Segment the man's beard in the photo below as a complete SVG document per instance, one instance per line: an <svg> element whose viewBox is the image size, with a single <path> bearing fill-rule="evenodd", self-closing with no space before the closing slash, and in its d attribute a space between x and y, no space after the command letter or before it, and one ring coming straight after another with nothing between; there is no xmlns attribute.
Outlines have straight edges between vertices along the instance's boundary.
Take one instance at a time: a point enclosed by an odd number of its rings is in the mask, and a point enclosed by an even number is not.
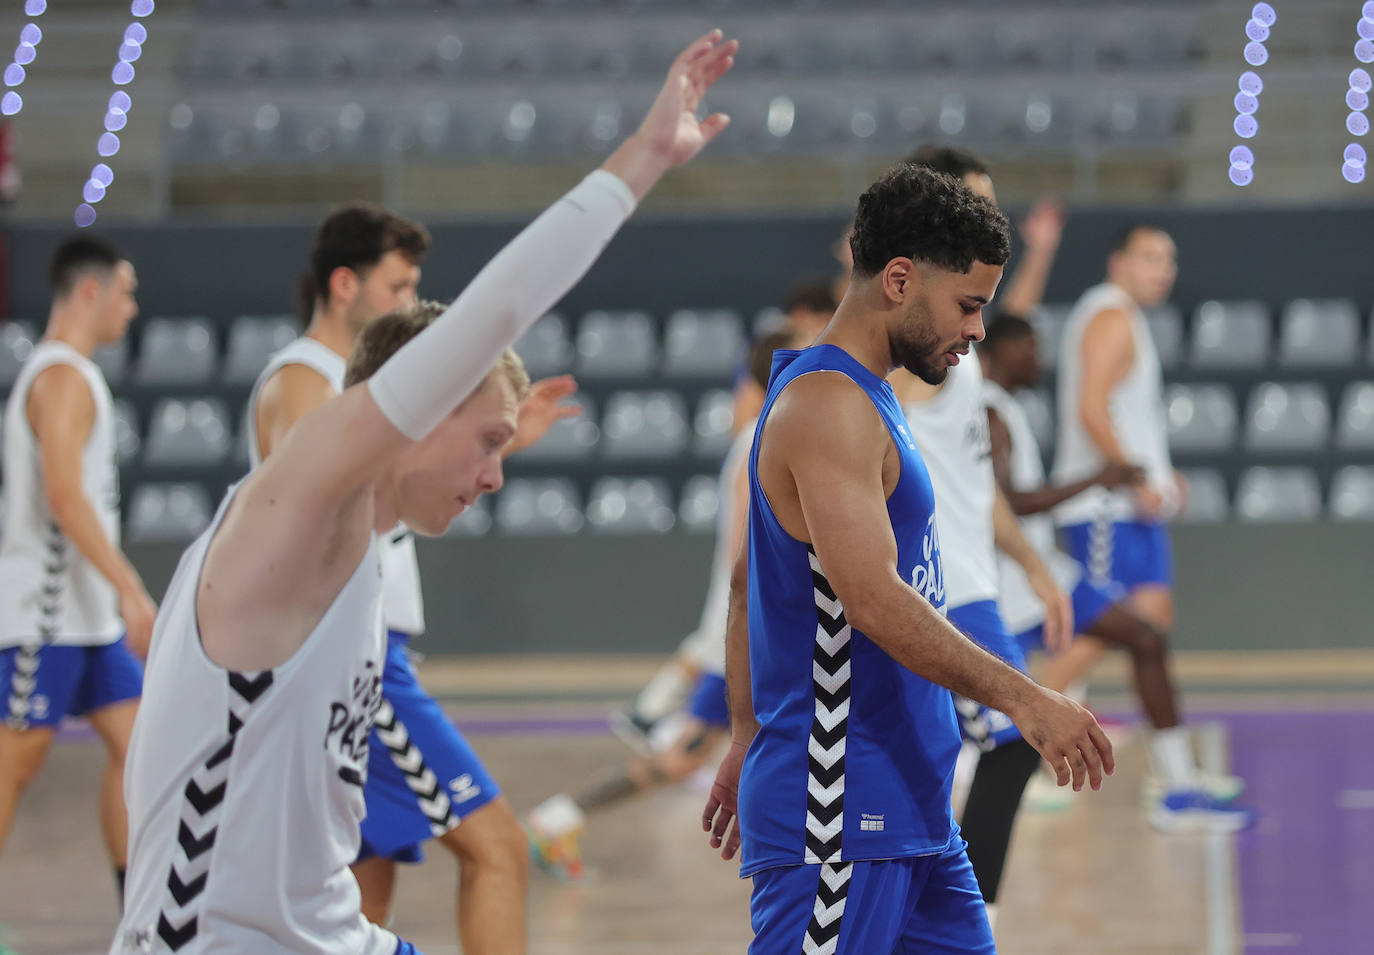
<svg viewBox="0 0 1374 955"><path fill-rule="evenodd" d="M901 367L930 385L941 385L947 377L949 369L945 361L945 355L950 349L945 347L931 327L929 311L922 303L913 303L911 310L890 342L893 360Z"/></svg>

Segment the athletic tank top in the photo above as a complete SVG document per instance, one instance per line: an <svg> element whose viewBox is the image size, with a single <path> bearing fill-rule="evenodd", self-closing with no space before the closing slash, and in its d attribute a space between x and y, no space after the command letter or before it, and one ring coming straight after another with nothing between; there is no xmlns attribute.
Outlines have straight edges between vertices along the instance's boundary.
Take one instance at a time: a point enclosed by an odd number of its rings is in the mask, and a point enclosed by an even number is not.
<svg viewBox="0 0 1374 955"><path fill-rule="evenodd" d="M735 489L742 471L747 468L756 420L743 425L728 451L718 477L718 499L720 503L717 519L716 537L707 592L698 629L691 637L692 656L704 672L721 677L725 672L725 652L726 626L729 608L731 578L737 554L731 548L733 531L741 517L735 502Z"/></svg>
<svg viewBox="0 0 1374 955"><path fill-rule="evenodd" d="M82 489L105 535L118 547L120 540L120 495L113 399L99 366L62 341L39 342L17 376L5 410L3 452L4 530L0 542L0 648L39 642L60 645L103 645L117 640L125 630L118 613L118 593L102 574L76 549L60 529L48 504L39 447L28 419L26 406L31 386L41 372L59 363L74 367L88 385L95 408L92 428L81 455Z"/></svg>
<svg viewBox="0 0 1374 955"><path fill-rule="evenodd" d="M942 612L945 604L940 545L931 481L890 386L837 346L820 345L801 351L778 350L749 460L750 494L748 618L753 707L760 726L743 763L739 793L739 816L744 834L742 875L777 866L897 858L941 852L957 832L950 809L952 774L960 744L951 692L906 669L846 621L845 613L811 547L793 538L781 527L757 479L759 441L776 398L799 376L823 372L842 374L864 390L886 426L900 459L900 477L887 503L901 578Z"/></svg>
<svg viewBox="0 0 1374 955"><path fill-rule="evenodd" d="M425 632L421 585L413 535L404 525L398 524L396 528L379 541L383 576L383 613L386 627L412 636ZM287 365L298 364L311 368L327 380L336 393L343 390L347 361L319 341L302 336L275 353L257 379L250 395L247 418L250 463L254 469L261 464L256 426L258 397L263 387L280 370Z"/></svg>
<svg viewBox="0 0 1374 955"><path fill-rule="evenodd" d="M380 627L380 573L375 540L302 646L281 667L254 673L227 672L207 658L200 641L194 604L206 554L239 485L230 489L212 524L183 554L158 614L125 774L131 851L124 914L111 950L112 955L155 953L318 953L322 955L393 955L396 937L366 921L360 913L360 892L349 867L359 853L370 724L381 697L384 642Z"/></svg>
<svg viewBox="0 0 1374 955"><path fill-rule="evenodd" d="M982 374L977 355L972 352L950 370L943 388L929 400L907 404L905 411L910 430L929 471L940 522L948 607L955 608L974 602L996 599L999 591L993 521L995 487L987 420L982 397Z"/></svg>
<svg viewBox="0 0 1374 955"><path fill-rule="evenodd" d="M985 379L983 389L986 406L996 412L1006 427L1010 442L1011 485L1016 491L1035 491L1045 486L1046 478L1038 444L1024 410L1014 397L998 384ZM1009 632L1017 634L1043 623L1045 618L1045 606L1033 592L1020 565L999 551L1000 612ZM1022 533L1045 561L1061 587L1070 593L1081 575L1080 565L1057 548L1054 523L1049 511L1019 518Z"/></svg>
<svg viewBox="0 0 1374 955"><path fill-rule="evenodd" d="M1125 378L1115 387L1108 401L1111 424L1126 459L1145 468L1148 482L1165 497L1166 510L1176 498L1163 409L1161 364L1145 317L1134 301L1119 287L1106 282L1088 290L1072 310L1063 331L1058 376L1058 407L1059 429L1053 475L1057 485L1077 481L1098 471L1106 462L1081 422L1079 407L1082 372L1081 339L1090 320L1107 309L1121 309L1129 316L1134 346L1134 361ZM1065 525L1105 520L1114 521L1136 519L1134 500L1131 490L1094 487L1060 505L1053 514L1058 524Z"/></svg>

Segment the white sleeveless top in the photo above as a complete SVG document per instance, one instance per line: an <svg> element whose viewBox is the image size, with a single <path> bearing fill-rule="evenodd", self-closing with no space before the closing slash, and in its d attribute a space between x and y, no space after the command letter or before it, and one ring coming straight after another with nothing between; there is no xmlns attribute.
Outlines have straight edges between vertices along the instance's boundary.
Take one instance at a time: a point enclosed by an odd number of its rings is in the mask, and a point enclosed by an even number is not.
<svg viewBox="0 0 1374 955"><path fill-rule="evenodd" d="M929 400L907 404L904 408L912 436L929 471L934 490L948 610L971 603L997 599L999 591L993 520L995 486L987 418L982 397L982 374L976 354L972 350L950 371L941 390Z"/></svg>
<svg viewBox="0 0 1374 955"><path fill-rule="evenodd" d="M421 585L413 535L406 526L398 524L396 529L379 542L384 582L383 611L386 628L414 636L424 632L425 626ZM250 395L247 416L247 426L251 467L256 468L261 464L256 426L258 398L263 387L284 366L295 364L309 367L326 379L337 393L343 390L347 364L345 359L318 341L302 336L275 353L257 379Z"/></svg>
<svg viewBox="0 0 1374 955"><path fill-rule="evenodd" d="M1134 344L1134 363L1125 378L1116 386L1109 399L1109 413L1114 433L1127 459L1145 468L1148 482L1164 496L1166 512L1177 503L1163 410L1161 365L1145 316L1124 290L1107 282L1089 289L1071 311L1062 335L1058 377L1058 407L1059 429L1053 475L1055 484L1071 483L1094 474L1106 463L1081 422L1079 407L1082 372L1081 339L1090 320L1107 309L1121 309L1129 316ZM1053 515L1060 525L1137 519L1131 489L1093 487L1058 506Z"/></svg>
<svg viewBox="0 0 1374 955"><path fill-rule="evenodd" d="M196 620L196 595L207 550L239 485L230 489L212 524L184 553L158 613L146 670L145 689L128 752L125 779L130 838L124 914L110 951L112 955L312 952L321 955L393 955L398 940L361 916L359 888L349 868L359 850L371 720L380 702L383 643L380 627L380 569L375 541L302 646L281 666L257 673L232 673L212 663L202 648Z"/></svg>
<svg viewBox="0 0 1374 955"><path fill-rule="evenodd" d="M737 554L731 548L733 530L742 520L735 502L735 490L741 474L747 467L757 422L756 418L741 428L728 451L719 475L717 528L707 592L698 629L689 639L689 654L703 672L724 677L726 628L729 609L731 578Z"/></svg>
<svg viewBox="0 0 1374 955"><path fill-rule="evenodd" d="M38 443L28 421L26 406L31 385L41 372L57 364L71 365L81 374L91 392L95 410L92 429L81 455L82 489L107 537L118 547L120 539L120 497L113 398L99 367L66 343L41 340L23 366L11 392L5 412L3 450L4 528L0 543L0 648L40 642L61 645L103 645L116 641L125 631L118 613L118 592L60 531L48 503Z"/></svg>
<svg viewBox="0 0 1374 955"><path fill-rule="evenodd" d="M986 407L995 411L1007 428L1010 442L1011 485L1016 491L1035 491L1045 486L1046 478L1038 444L1025 411L1012 395L996 383L985 379L983 388ZM1032 590L1021 565L999 552L1000 588L1000 611L1010 633L1017 634L1045 622L1045 607ZM1070 593L1083 575L1079 564L1057 548L1054 522L1049 512L1020 517L1020 525L1024 536L1045 561L1061 588Z"/></svg>

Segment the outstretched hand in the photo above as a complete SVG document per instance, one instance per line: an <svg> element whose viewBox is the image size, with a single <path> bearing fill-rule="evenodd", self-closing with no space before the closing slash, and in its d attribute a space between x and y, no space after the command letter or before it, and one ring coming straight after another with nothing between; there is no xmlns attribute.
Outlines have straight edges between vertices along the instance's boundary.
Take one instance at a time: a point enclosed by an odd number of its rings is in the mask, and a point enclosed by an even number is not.
<svg viewBox="0 0 1374 955"><path fill-rule="evenodd" d="M1036 687L1037 694L1030 706L1014 719L1025 740L1037 750L1055 772L1058 786L1070 785L1079 792L1086 784L1095 791L1101 788L1103 777L1114 773L1115 765L1112 745L1092 714L1066 697L1044 688Z"/></svg>
<svg viewBox="0 0 1374 955"><path fill-rule="evenodd" d="M710 844L713 849L719 849L722 859L731 860L740 847L741 837L738 818L738 791L739 779L748 744L737 740L732 740L730 749L723 759L711 788L702 819L703 831L711 833Z"/></svg>
<svg viewBox="0 0 1374 955"><path fill-rule="evenodd" d="M562 375L533 382L519 410L516 432L505 452L506 457L529 447L540 441L558 421L576 417L584 410L579 405L561 403L577 391L577 383L571 375Z"/></svg>
<svg viewBox="0 0 1374 955"><path fill-rule="evenodd" d="M729 124L729 116L716 112L699 121L696 114L707 90L734 65L733 56L740 46L736 40L724 41L721 30L713 30L687 47L674 61L663 86L639 128L638 134L644 137L652 148L664 158L670 168L686 163L694 157Z"/></svg>

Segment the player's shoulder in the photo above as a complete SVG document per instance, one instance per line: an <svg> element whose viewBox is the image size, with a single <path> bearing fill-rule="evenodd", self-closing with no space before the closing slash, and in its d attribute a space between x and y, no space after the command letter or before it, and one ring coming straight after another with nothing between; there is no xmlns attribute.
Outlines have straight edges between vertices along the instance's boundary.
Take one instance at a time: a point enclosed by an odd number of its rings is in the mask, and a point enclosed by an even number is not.
<svg viewBox="0 0 1374 955"><path fill-rule="evenodd" d="M813 446L818 443L827 444L842 453L841 449L854 447L870 439L886 439L887 431L871 397L861 385L843 372L825 368L799 376L789 383L775 399L765 429L771 438Z"/></svg>
<svg viewBox="0 0 1374 955"><path fill-rule="evenodd" d="M290 362L281 365L265 379L261 388L260 401L267 404L280 403L294 406L304 403L314 404L323 402L335 394L335 389L331 380L320 370L311 365L298 362Z"/></svg>

